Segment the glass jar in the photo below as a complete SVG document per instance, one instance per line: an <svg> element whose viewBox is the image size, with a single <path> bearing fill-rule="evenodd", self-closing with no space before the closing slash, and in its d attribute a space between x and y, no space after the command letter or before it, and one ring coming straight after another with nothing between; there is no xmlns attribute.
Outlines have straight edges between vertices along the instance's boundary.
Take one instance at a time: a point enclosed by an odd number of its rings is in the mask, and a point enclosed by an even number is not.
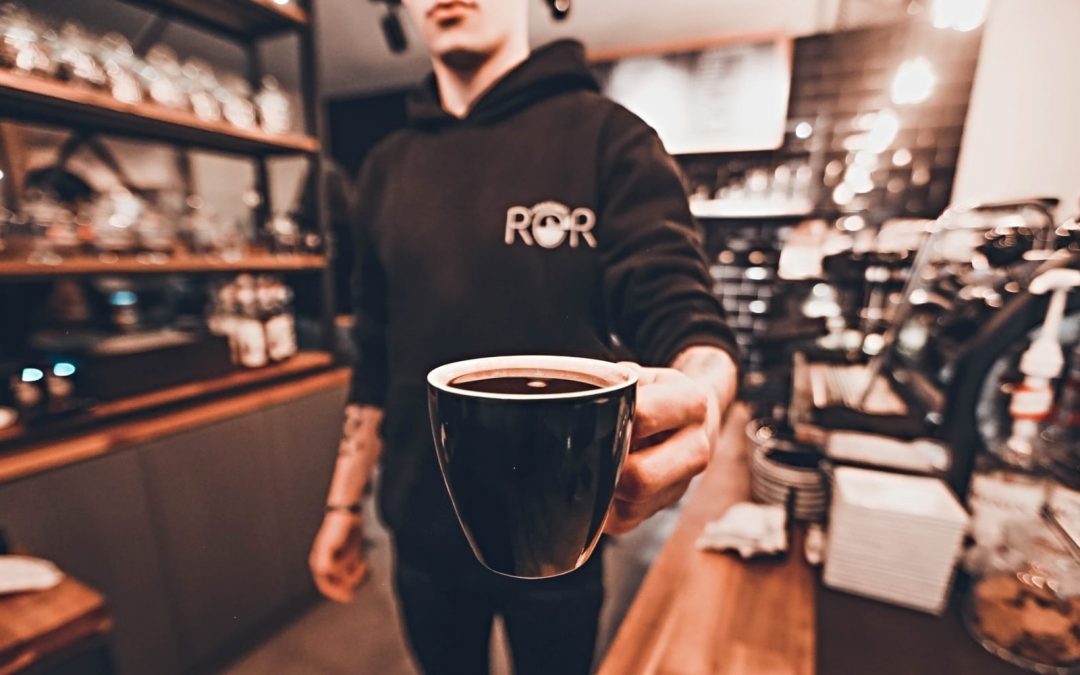
<svg viewBox="0 0 1080 675"><path fill-rule="evenodd" d="M57 65L59 77L63 80L96 89L106 89L108 84L108 75L94 54L95 46L91 37L75 22L69 21L64 24L59 33L52 42L52 56Z"/></svg>
<svg viewBox="0 0 1080 675"><path fill-rule="evenodd" d="M93 236L94 247L99 251L112 254L132 252L136 248L138 241L137 225L146 208L144 202L124 188L116 188L98 198L88 210Z"/></svg>
<svg viewBox="0 0 1080 675"><path fill-rule="evenodd" d="M1001 545L995 550L982 575L974 579L964 605L964 620L969 631L979 644L1000 658L1032 672L1056 675L1075 675L1080 672L1080 560L1058 526L1044 519L1040 521L1017 523L1006 528Z"/></svg>
<svg viewBox="0 0 1080 675"><path fill-rule="evenodd" d="M185 91L185 83L180 64L174 51L165 44L157 44L147 52L144 66L140 71L144 87L153 101L170 108L184 110L189 109L189 101Z"/></svg>
<svg viewBox="0 0 1080 675"><path fill-rule="evenodd" d="M130 43L121 35L117 33L109 33L100 39L98 57L103 66L108 77L108 89L113 98L120 102L130 104L137 104L143 101L143 91L136 73L138 63Z"/></svg>
<svg viewBox="0 0 1080 675"><path fill-rule="evenodd" d="M191 58L182 66L182 73L184 77L184 86L193 112L199 119L209 122L219 122L222 118L221 102L214 95L215 90L220 87L216 77L210 65L201 59Z"/></svg>
<svg viewBox="0 0 1080 675"><path fill-rule="evenodd" d="M254 131L257 127L257 117L255 105L251 100L251 91L247 82L235 75L225 75L219 78L220 85L215 92L215 95L220 102L225 120L234 126L247 131Z"/></svg>
<svg viewBox="0 0 1080 675"><path fill-rule="evenodd" d="M0 9L0 64L22 74L52 77L56 72L56 65L49 51L46 47L43 35L47 30L41 22L18 3L5 3Z"/></svg>
<svg viewBox="0 0 1080 675"><path fill-rule="evenodd" d="M255 103L258 108L262 130L270 134L284 134L292 129L292 116L290 102L280 87L277 80L271 76L265 76L262 80L262 86L255 98Z"/></svg>

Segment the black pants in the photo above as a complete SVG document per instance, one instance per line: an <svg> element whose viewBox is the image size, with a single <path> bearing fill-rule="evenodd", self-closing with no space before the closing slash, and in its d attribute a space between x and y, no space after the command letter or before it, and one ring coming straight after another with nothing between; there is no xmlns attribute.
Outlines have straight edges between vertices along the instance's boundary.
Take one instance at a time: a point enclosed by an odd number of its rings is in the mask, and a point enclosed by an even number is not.
<svg viewBox="0 0 1080 675"><path fill-rule="evenodd" d="M587 564L574 573L546 580L517 580L490 573L474 561L466 565L447 565L434 556L410 556L399 551L396 566L396 586L408 638L419 666L426 675L485 675L489 672L489 641L494 615L503 616L516 675L585 675L590 672L603 596L602 551L598 548Z"/></svg>

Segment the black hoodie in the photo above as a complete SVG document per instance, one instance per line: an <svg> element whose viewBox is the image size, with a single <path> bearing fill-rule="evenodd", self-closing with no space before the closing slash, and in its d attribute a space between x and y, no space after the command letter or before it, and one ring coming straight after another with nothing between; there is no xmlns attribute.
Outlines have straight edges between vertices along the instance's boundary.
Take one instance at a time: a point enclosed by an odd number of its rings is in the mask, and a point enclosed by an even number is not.
<svg viewBox="0 0 1080 675"><path fill-rule="evenodd" d="M409 127L389 137L371 152L358 181L356 302L359 358L354 374L350 401L385 407L383 464L379 505L401 548L468 554L437 468L426 408L425 379L430 368L452 361L490 355L541 353L632 359L649 366L666 366L687 345L712 345L735 353L733 337L712 294L700 243L676 169L653 130L627 110L600 95L579 43L564 41L541 48L489 89L462 120L443 112L433 77L408 100Z"/></svg>

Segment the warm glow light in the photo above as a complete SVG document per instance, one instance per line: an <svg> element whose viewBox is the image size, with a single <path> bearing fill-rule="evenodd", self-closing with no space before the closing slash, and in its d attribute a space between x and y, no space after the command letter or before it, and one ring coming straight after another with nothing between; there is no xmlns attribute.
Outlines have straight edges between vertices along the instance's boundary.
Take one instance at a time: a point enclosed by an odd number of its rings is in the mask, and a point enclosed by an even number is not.
<svg viewBox="0 0 1080 675"><path fill-rule="evenodd" d="M891 91L891 100L898 105L921 103L929 98L936 83L937 77L929 60L924 57L920 56L905 61L901 64L892 82Z"/></svg>
<svg viewBox="0 0 1080 675"><path fill-rule="evenodd" d="M877 153L867 150L861 150L855 153L853 163L857 165L870 169L874 169L878 166L879 160Z"/></svg>
<svg viewBox="0 0 1080 675"><path fill-rule="evenodd" d="M877 355L882 350L885 345L884 335L873 333L866 335L863 342L863 352L870 356Z"/></svg>
<svg viewBox="0 0 1080 675"><path fill-rule="evenodd" d="M863 194L871 191L875 188L870 173L866 167L854 164L847 168L843 183L847 185L855 194Z"/></svg>
<svg viewBox="0 0 1080 675"><path fill-rule="evenodd" d="M795 134L798 139L807 139L812 135L813 131L812 125L805 121L797 124L795 128Z"/></svg>
<svg viewBox="0 0 1080 675"><path fill-rule="evenodd" d="M883 152L893 143L900 129L900 122L896 113L891 109L884 109L878 113L867 135L865 148L876 153Z"/></svg>
<svg viewBox="0 0 1080 675"><path fill-rule="evenodd" d="M845 216L839 220L839 224L842 229L851 232L856 232L865 228L866 224L865 219L861 216L857 215Z"/></svg>
<svg viewBox="0 0 1080 675"><path fill-rule="evenodd" d="M944 29L949 28L964 32L976 29L983 23L986 17L988 5L988 0L934 0L931 5L931 21L936 28Z"/></svg>

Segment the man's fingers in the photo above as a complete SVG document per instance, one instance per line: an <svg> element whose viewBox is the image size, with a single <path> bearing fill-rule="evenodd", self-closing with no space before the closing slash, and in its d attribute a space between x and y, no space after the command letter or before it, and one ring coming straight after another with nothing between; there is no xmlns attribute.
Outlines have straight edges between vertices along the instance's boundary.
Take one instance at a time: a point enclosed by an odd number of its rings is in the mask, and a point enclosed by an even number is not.
<svg viewBox="0 0 1080 675"><path fill-rule="evenodd" d="M315 583L321 593L327 598L337 602L344 603L350 602L353 598L353 594L350 588L342 584L340 579L334 575L314 575Z"/></svg>
<svg viewBox="0 0 1080 675"><path fill-rule="evenodd" d="M664 431L679 429L687 426L700 424L706 421L708 410L708 399L704 392L690 380L674 377L666 378L662 377L652 383L638 386L636 409L633 425L633 439L644 439Z"/></svg>
<svg viewBox="0 0 1080 675"><path fill-rule="evenodd" d="M367 576L368 570L368 563L359 557L351 561L344 565L339 575L343 583L347 584L350 589L354 589Z"/></svg>
<svg viewBox="0 0 1080 675"><path fill-rule="evenodd" d="M703 427L694 425L684 428L660 444L628 454L616 487L615 499L630 502L647 502L655 496L673 486L689 480L707 467L711 451L709 439Z"/></svg>
<svg viewBox="0 0 1080 675"><path fill-rule="evenodd" d="M650 517L657 512L674 504L684 495L691 483L690 478L668 487L652 496L647 501L627 501L616 498L613 504L617 515L620 519L641 521Z"/></svg>
<svg viewBox="0 0 1080 675"><path fill-rule="evenodd" d="M318 583L319 578L324 578L332 575L334 570L333 558L332 553L317 545L312 551L309 557L309 566L313 576Z"/></svg>
<svg viewBox="0 0 1080 675"><path fill-rule="evenodd" d="M616 499L613 503L604 530L607 534L620 535L630 531L661 510L675 504L685 493L692 481L688 480L669 487L646 502L629 502Z"/></svg>

